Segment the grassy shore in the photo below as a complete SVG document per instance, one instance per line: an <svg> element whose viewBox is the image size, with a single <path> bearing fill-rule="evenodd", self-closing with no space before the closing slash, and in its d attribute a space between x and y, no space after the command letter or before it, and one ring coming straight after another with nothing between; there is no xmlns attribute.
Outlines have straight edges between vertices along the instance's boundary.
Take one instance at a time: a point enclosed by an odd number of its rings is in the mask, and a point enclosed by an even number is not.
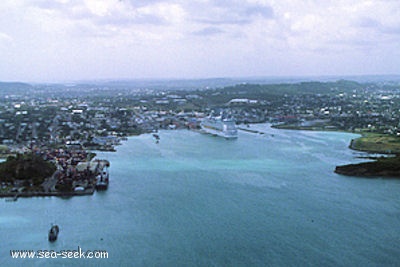
<svg viewBox="0 0 400 267"><path fill-rule="evenodd" d="M362 163L345 165L336 167L335 172L339 174L348 176L371 177L400 178L400 137L386 134L381 134L366 132L362 132L362 136L351 141L350 148L356 150L372 153L385 154L393 154L397 156L393 157L381 157L372 162L364 162Z"/></svg>
<svg viewBox="0 0 400 267"><path fill-rule="evenodd" d="M335 172L339 174L348 176L371 177L400 178L400 137L387 134L382 134L372 133L361 129L356 132L362 135L361 137L351 140L349 148L370 153L387 154L395 154L395 157L385 157L377 158L372 162L367 162L338 166L335 168ZM330 127L326 127L321 125L308 127L292 125L280 125L275 128L283 129L298 130L328 131L337 130Z"/></svg>
<svg viewBox="0 0 400 267"><path fill-rule="evenodd" d="M388 154L400 154L400 137L384 134L380 134L363 132L362 137L352 140L350 147L351 149L373 153Z"/></svg>
<svg viewBox="0 0 400 267"><path fill-rule="evenodd" d="M400 137L387 134L372 133L364 129L360 129L351 133L356 133L361 135L361 137L352 140L349 146L352 149L371 153L388 154L400 154ZM323 131L339 131L346 132L331 126L322 124L310 126L302 126L291 124L284 124L280 125L272 126L277 129L296 130Z"/></svg>

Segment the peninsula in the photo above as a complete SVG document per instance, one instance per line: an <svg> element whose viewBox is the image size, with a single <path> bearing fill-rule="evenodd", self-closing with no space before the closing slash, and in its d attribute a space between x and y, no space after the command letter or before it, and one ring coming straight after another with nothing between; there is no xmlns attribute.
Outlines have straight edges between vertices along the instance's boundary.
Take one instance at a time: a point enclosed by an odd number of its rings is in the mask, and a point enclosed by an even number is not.
<svg viewBox="0 0 400 267"><path fill-rule="evenodd" d="M335 173L342 175L357 177L364 177L373 178L377 177L382 178L400 178L400 137L387 134L380 134L368 132L363 132L361 137L351 140L349 147L350 149L376 154L385 154L389 156L385 157L367 157L372 161L355 164L342 165L335 168ZM335 129L324 128L323 124L319 125L306 126L286 125L277 125L276 128L296 130L316 130L322 131L337 130Z"/></svg>
<svg viewBox="0 0 400 267"><path fill-rule="evenodd" d="M400 157L396 156L397 157L381 157L376 159L376 161L370 162L365 162L356 164L352 164L341 166L336 166L335 172L339 174L348 176L367 177L371 177L371 178L375 177L396 178L400 178Z"/></svg>
<svg viewBox="0 0 400 267"><path fill-rule="evenodd" d="M91 159L96 155L80 150L49 149L44 151L34 150L31 153L19 154L15 156L9 156L5 162L0 163L0 197L14 197L14 201L19 197L44 196L63 196L90 195L94 193L96 189L100 190L98 186L99 180L102 179L108 186L108 177L101 177L109 172L106 171L110 164L107 160Z"/></svg>
<svg viewBox="0 0 400 267"><path fill-rule="evenodd" d="M386 154L389 156L385 157L369 157L374 161L338 166L335 168L335 172L339 174L348 176L367 177L374 178L372 177L393 178L400 178L400 138L396 136L368 133L364 133L362 137L352 140L349 147L354 150L363 151L371 153Z"/></svg>

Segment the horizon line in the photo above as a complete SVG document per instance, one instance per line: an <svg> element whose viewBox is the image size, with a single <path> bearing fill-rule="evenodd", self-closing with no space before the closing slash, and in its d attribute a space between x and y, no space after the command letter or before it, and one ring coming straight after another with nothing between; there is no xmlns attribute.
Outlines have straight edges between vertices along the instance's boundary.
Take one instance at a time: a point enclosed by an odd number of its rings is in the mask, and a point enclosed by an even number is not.
<svg viewBox="0 0 400 267"><path fill-rule="evenodd" d="M79 84L93 82L101 83L114 82L127 82L142 81L147 82L156 81L160 82L175 81L195 81L218 80L240 80L275 79L313 79L317 82L319 77L319 79L340 78L368 78L366 77L374 78L372 77L379 78L390 77L400 79L400 74L345 74L341 75L328 74L324 75L267 75L263 76L259 75L251 76L237 76L193 77L189 78L169 77L157 77L149 78L151 77L133 78L94 78L82 79L70 80L48 81L34 81L12 80L0 80L0 83L21 83L33 85L38 84Z"/></svg>

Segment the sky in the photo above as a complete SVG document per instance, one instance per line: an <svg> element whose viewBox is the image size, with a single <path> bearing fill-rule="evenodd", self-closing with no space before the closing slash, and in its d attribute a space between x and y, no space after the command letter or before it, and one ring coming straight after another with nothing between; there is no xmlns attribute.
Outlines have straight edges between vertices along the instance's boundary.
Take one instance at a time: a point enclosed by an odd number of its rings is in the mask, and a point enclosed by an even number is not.
<svg viewBox="0 0 400 267"><path fill-rule="evenodd" d="M54 82L102 79L129 79L176 78L180 79L228 77L305 76L338 75L369 75L400 74L400 0L394 0L97 0L0 0L0 81Z"/></svg>

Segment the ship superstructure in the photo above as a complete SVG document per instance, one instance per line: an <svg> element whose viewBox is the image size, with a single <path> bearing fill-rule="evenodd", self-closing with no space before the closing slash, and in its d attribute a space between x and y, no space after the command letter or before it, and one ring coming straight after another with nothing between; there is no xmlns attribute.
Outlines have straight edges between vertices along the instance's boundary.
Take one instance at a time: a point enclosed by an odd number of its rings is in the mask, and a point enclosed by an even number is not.
<svg viewBox="0 0 400 267"><path fill-rule="evenodd" d="M208 117L204 118L200 125L203 130L207 133L214 135L220 136L229 139L233 139L238 137L238 133L234 119L221 113L217 116L215 116L212 112Z"/></svg>

